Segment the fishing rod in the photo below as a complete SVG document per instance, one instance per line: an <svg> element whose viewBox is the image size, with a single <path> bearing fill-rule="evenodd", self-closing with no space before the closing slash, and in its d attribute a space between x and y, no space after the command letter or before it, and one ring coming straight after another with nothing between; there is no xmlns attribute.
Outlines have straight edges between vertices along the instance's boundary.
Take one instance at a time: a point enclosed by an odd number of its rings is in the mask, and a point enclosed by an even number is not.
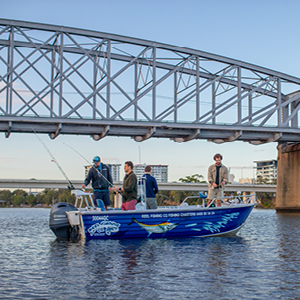
<svg viewBox="0 0 300 300"><path fill-rule="evenodd" d="M33 128L32 129L38 139L42 144L52 159L52 162L54 162L65 178L68 182L69 184L68 188L71 190L74 190L75 188L70 180L67 176L65 172L64 172L62 168L57 161L54 156L44 142L42 141Z"/></svg>
<svg viewBox="0 0 300 300"><path fill-rule="evenodd" d="M93 168L97 171L99 176L103 178L112 188L113 186L113 184L98 170L100 169L97 169L93 164L92 167ZM65 143L62 144L65 144L67 146L75 152L81 157L89 164L90 164L90 161L89 161L75 149L69 145Z"/></svg>

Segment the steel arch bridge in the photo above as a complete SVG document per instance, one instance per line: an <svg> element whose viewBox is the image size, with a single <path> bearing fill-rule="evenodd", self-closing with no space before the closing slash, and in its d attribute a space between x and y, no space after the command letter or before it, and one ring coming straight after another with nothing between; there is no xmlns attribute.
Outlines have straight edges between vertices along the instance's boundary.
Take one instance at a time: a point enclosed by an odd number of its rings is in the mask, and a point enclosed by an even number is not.
<svg viewBox="0 0 300 300"><path fill-rule="evenodd" d="M238 140L258 144L269 142L300 142L299 115L300 79L280 72L233 59L197 50L129 37L95 31L13 20L0 19L0 129L8 138L12 132L27 133L33 132L49 134L52 139L61 134L90 135L93 139L98 140L106 136L129 136L140 142L152 137L169 138L179 143L195 139L205 139L218 143Z"/></svg>

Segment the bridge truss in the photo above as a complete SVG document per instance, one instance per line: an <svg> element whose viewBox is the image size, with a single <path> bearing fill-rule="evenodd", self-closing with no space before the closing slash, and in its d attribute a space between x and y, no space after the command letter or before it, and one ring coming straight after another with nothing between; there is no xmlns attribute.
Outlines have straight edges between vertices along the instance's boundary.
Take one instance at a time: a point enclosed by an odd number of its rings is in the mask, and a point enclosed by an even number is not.
<svg viewBox="0 0 300 300"><path fill-rule="evenodd" d="M197 50L134 38L95 31L20 21L0 19L0 129L8 138L12 132L33 132L49 134L52 139L61 134L90 135L93 139L98 140L106 136L129 136L140 142L152 137L164 137L179 142L183 142L195 139L205 139L218 143L240 140L256 144L271 142L300 142L299 115L300 79L286 74L244 62Z"/></svg>

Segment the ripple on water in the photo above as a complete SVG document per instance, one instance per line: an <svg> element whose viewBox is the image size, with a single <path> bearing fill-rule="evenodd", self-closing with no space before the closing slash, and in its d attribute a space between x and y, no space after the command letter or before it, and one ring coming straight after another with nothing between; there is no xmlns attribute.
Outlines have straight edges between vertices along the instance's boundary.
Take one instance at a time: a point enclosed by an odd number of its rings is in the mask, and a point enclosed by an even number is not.
<svg viewBox="0 0 300 300"><path fill-rule="evenodd" d="M300 215L278 215L272 210L254 210L240 234L234 237L163 239L84 241L76 243L57 241L48 226L49 209L0 209L0 226L1 242L0 272L1 282L0 291L2 299L138 299L275 299L279 298L296 299L300 293L299 275L300 265L299 245Z"/></svg>

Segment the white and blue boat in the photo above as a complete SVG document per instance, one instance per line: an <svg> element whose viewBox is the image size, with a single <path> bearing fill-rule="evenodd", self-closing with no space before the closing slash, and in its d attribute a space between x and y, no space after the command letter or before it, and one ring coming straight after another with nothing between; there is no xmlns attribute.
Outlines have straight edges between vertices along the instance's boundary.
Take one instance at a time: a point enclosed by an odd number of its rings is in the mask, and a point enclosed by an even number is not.
<svg viewBox="0 0 300 300"><path fill-rule="evenodd" d="M245 223L253 208L257 204L255 194L242 196L240 195L221 198L222 204L220 207L215 207L216 197L209 206L205 206L205 200L203 195L199 193L202 203L195 205L189 205L188 202L191 197L186 198L180 206L162 206L155 209L145 209L143 202L137 204L136 210L128 211L123 211L119 209L111 209L104 211L100 208L94 206L92 199L92 194L78 190L72 191L76 196L76 202L74 206L67 203L57 203L52 207L50 215L50 227L59 239L69 238L74 239L116 239L139 238L158 238L181 237L203 237L214 236L235 235Z"/></svg>

